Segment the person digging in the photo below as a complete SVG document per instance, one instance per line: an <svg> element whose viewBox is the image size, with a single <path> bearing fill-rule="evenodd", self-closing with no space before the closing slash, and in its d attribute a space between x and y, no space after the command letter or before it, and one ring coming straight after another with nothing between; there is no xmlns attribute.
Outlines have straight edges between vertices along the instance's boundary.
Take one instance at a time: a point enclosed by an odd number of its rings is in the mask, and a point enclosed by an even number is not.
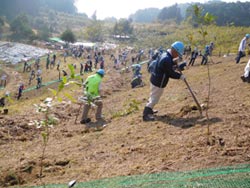
<svg viewBox="0 0 250 188"><path fill-rule="evenodd" d="M101 85L102 79L104 76L105 72L103 69L99 69L96 73L96 74L88 76L85 82L84 83L84 94L86 99L84 102L83 112L82 117L80 123L82 124L86 124L91 122L91 120L88 116L88 113L91 107L91 104L93 104L97 106L96 114L95 115L97 122L101 122L104 121L104 120L102 116L103 101L102 103L100 92L101 94Z"/></svg>
<svg viewBox="0 0 250 188"><path fill-rule="evenodd" d="M150 80L150 96L146 105L143 112L143 121L153 121L155 120L153 107L158 103L158 102L163 93L164 89L167 85L169 80L169 78L175 79L179 79L184 80L185 76L182 74L174 70L175 63L174 60L175 59L179 57L181 59L184 52L184 45L181 41L177 41L172 44L170 49L169 49L161 55L160 59L153 64Z"/></svg>

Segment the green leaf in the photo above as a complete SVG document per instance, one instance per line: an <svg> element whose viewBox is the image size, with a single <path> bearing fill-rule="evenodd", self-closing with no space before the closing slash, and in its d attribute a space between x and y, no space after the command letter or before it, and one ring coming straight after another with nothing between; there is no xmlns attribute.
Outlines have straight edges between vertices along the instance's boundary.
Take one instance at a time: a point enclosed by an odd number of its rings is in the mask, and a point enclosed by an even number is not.
<svg viewBox="0 0 250 188"><path fill-rule="evenodd" d="M42 132L41 135L43 139L43 142L46 143L47 143L48 139L48 134L46 132Z"/></svg>
<svg viewBox="0 0 250 188"><path fill-rule="evenodd" d="M64 100L60 97L59 97L56 99L60 102L62 102Z"/></svg>
<svg viewBox="0 0 250 188"><path fill-rule="evenodd" d="M77 102L75 98L74 100L74 98L71 94L67 93L64 93L65 96L71 101L76 103Z"/></svg>
<svg viewBox="0 0 250 188"><path fill-rule="evenodd" d="M63 83L65 82L61 82L58 86L58 92L62 91L62 89L63 89L65 84Z"/></svg>
<svg viewBox="0 0 250 188"><path fill-rule="evenodd" d="M64 76L62 78L62 83L66 84L67 82L67 78L68 77Z"/></svg>
<svg viewBox="0 0 250 188"><path fill-rule="evenodd" d="M79 75L74 78L81 81L82 81L82 77Z"/></svg>
<svg viewBox="0 0 250 188"><path fill-rule="evenodd" d="M48 89L51 93L52 91L52 93L55 97L57 95L57 91L53 89L49 88Z"/></svg>
<svg viewBox="0 0 250 188"><path fill-rule="evenodd" d="M70 70L71 74L70 78L71 77L73 80L75 77L75 73L74 66L71 64L68 65L68 66Z"/></svg>

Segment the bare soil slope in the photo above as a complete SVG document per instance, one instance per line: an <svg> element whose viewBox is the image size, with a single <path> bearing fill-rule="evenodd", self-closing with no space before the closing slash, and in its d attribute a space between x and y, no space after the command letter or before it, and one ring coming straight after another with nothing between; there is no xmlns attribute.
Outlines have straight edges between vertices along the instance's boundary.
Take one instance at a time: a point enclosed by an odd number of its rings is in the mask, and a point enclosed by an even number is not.
<svg viewBox="0 0 250 188"><path fill-rule="evenodd" d="M104 115L108 122L107 127L101 131L85 131L85 127L79 123L80 115L76 124L75 118L79 111L79 104L62 103L56 106L53 111L60 120L59 124L53 128L46 151L46 155L43 182L48 183L66 183L73 179L80 181L86 181L103 178L160 172L165 171L183 171L246 163L250 163L250 96L249 91L250 85L241 81L240 77L243 72L247 59L246 57L241 64L236 65L233 57L213 57L213 63L209 67L211 78L211 92L208 113L209 120L207 121L205 110L201 118L199 112L191 109L195 104L184 82L171 79L159 103L155 107L158 111L156 122L142 122L142 112L149 96L149 75L146 70L146 64L143 68L143 79L147 85L141 88L131 89L130 82L132 73L120 74L113 70L111 65L103 82L106 95L104 99ZM29 185L40 185L39 175L42 140L39 129L28 125L30 120L41 118L30 105L25 107L24 112L16 114L2 115L0 121L0 186L8 186L16 184ZM207 105L208 87L207 66L199 66L200 58L195 65L184 72L191 87L195 93L200 103ZM74 89L75 96L81 96L81 89ZM129 114L133 108L131 106L140 108ZM90 111L90 115L94 121L94 111ZM25 97L32 98L29 94L25 93Z"/></svg>

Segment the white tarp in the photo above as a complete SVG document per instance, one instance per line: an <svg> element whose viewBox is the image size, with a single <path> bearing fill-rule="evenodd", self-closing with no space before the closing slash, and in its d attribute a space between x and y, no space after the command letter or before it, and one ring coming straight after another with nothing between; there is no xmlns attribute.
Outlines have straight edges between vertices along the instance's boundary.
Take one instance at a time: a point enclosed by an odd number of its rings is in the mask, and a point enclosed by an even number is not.
<svg viewBox="0 0 250 188"><path fill-rule="evenodd" d="M43 56L48 53L49 53L49 50L36 47L29 45L19 43L3 42L0 41L0 60L5 62L7 63L16 64L24 60L24 59L27 60L34 59L35 57L39 57Z"/></svg>
<svg viewBox="0 0 250 188"><path fill-rule="evenodd" d="M77 46L90 47L95 47L96 45L96 43L86 42L76 42L71 45Z"/></svg>

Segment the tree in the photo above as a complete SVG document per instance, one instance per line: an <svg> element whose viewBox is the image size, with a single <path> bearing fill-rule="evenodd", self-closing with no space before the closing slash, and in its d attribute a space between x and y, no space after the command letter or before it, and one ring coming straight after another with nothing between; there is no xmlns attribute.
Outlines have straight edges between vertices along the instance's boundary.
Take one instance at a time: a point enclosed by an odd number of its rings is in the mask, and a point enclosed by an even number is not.
<svg viewBox="0 0 250 188"><path fill-rule="evenodd" d="M86 28L85 35L86 39L87 39L93 42L99 42L103 41L103 27L101 22L96 20L93 20L90 25Z"/></svg>
<svg viewBox="0 0 250 188"><path fill-rule="evenodd" d="M76 38L73 32L69 29L68 29L64 31L61 36L61 39L68 42L74 43L76 40Z"/></svg>
<svg viewBox="0 0 250 188"><path fill-rule="evenodd" d="M113 32L116 35L129 35L133 33L133 31L132 20L122 19L121 19L117 22L116 23L114 27Z"/></svg>
<svg viewBox="0 0 250 188"><path fill-rule="evenodd" d="M1 16L0 19L0 27L4 26L4 20Z"/></svg>
<svg viewBox="0 0 250 188"><path fill-rule="evenodd" d="M71 14L73 14L77 13L77 10L74 4L76 0L1 0L0 12L0 16L6 16L7 20L11 20L23 12L24 12L30 15L34 16L38 15L39 12L42 7L47 9L45 10L51 9L56 11L63 12Z"/></svg>
<svg viewBox="0 0 250 188"><path fill-rule="evenodd" d="M2 34L2 31L3 27L5 23L3 18L1 16L0 18L0 39L2 36L1 32Z"/></svg>
<svg viewBox="0 0 250 188"><path fill-rule="evenodd" d="M197 5L193 5L193 11L194 19L200 29L199 28L199 33L200 33L203 39L203 44L206 44L206 37L208 34L207 30L207 26L211 25L213 24L215 20L215 16L208 12L204 13L206 14L201 14L203 13L203 9L202 7ZM207 102L206 109L207 127L207 144L211 144L211 143L209 138L210 134L209 118L208 111L210 103L211 89L211 78L210 74L209 63L207 63L208 82L208 95L206 100ZM211 56L207 56L211 59L212 60Z"/></svg>
<svg viewBox="0 0 250 188"><path fill-rule="evenodd" d="M93 15L91 17L92 20L96 21L97 19L96 11L94 11Z"/></svg>
<svg viewBox="0 0 250 188"><path fill-rule="evenodd" d="M42 40L46 40L50 37L50 33L49 29L45 24L43 27L42 26L38 32L38 38Z"/></svg>
<svg viewBox="0 0 250 188"><path fill-rule="evenodd" d="M26 14L21 14L18 16L11 22L10 27L10 28L13 33L11 37L12 39L17 40L28 39L32 39L35 35L29 24L28 18Z"/></svg>
<svg viewBox="0 0 250 188"><path fill-rule="evenodd" d="M204 9L200 6L196 5L193 5L193 19L196 24L198 24L199 28L199 32L201 35L203 39L203 44L205 45L206 43L206 39L205 39L208 34L207 30L207 26L212 25L215 21L216 17L210 13L208 12L207 11L204 15L203 12Z"/></svg>
<svg viewBox="0 0 250 188"><path fill-rule="evenodd" d="M161 12L159 13L158 18L161 21L171 20L175 20L177 22L175 23L180 23L182 19L180 8L179 9L177 4L174 5L169 7L167 7L163 8Z"/></svg>
<svg viewBox="0 0 250 188"><path fill-rule="evenodd" d="M148 23L152 22L156 20L159 13L160 13L160 9L156 8L146 8L148 9L139 10L137 11L133 14L129 16L129 17L133 19L134 22L141 23Z"/></svg>

